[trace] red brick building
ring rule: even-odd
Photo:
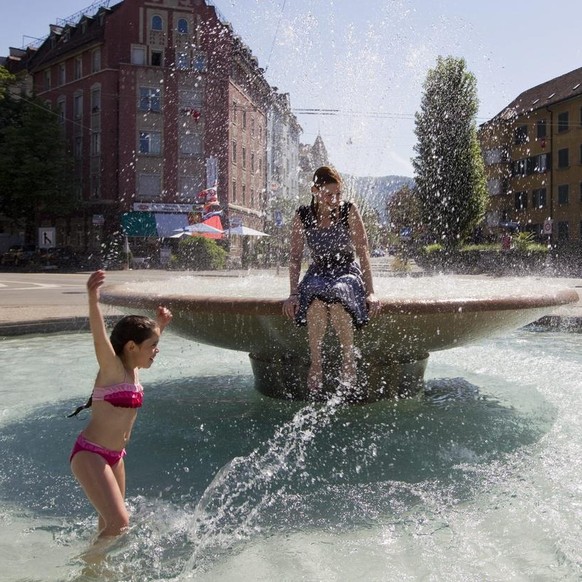
[[[84,212],[64,220],[55,220],[48,215],[41,217],[39,226],[57,226],[57,244],[70,244],[90,251],[109,241],[124,223],[129,235],[151,235],[152,219],[157,226],[157,236],[166,236],[174,229],[185,225],[198,192],[215,183],[225,225],[232,219],[259,230],[263,225],[266,185],[267,112],[274,93],[256,59],[209,0],[127,0],[117,3],[105,0],[92,5],[93,11],[50,26],[50,34],[36,50],[11,50],[12,59],[5,61],[10,70],[24,69],[31,75],[33,91],[59,116],[76,161],[76,178]]]

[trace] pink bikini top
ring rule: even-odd
[[[94,387],[92,397],[92,401],[104,401],[109,403],[116,407],[131,408],[141,408],[143,401],[143,387],[139,384],[134,384],[124,382],[106,387]]]

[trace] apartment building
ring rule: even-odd
[[[79,198],[83,201],[83,213],[55,221],[58,244],[69,244],[89,250],[102,246],[114,233],[124,232],[137,240],[163,238],[192,221],[199,191],[215,186],[224,224],[235,223],[262,230],[267,199],[267,141],[276,137],[268,133],[268,113],[282,98],[268,85],[256,58],[210,0],[104,0],[51,27],[49,36],[36,49],[13,50],[3,64],[14,71],[25,69],[31,77],[33,90],[59,117],[76,161],[76,180]],[[42,226],[54,220],[48,215],[38,218]],[[288,112],[288,124],[297,127],[293,115]]]
[[[490,201],[486,222],[492,233],[506,228],[532,232],[539,241],[563,244],[582,241],[582,67],[523,92],[496,116],[479,128],[479,136],[486,168]]]

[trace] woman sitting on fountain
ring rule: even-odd
[[[368,321],[370,315],[375,315],[379,309],[379,301],[375,298],[370,263],[367,237],[363,221],[355,204],[341,199],[342,178],[335,169],[324,166],[315,171],[311,190],[312,200],[310,206],[302,206],[297,210],[292,227],[289,275],[290,279],[290,294],[283,306],[283,313],[300,325],[307,325],[311,362],[308,375],[308,389],[313,395],[322,389],[323,382],[322,343],[329,321],[337,334],[342,353],[341,384],[355,385],[357,367],[353,345],[354,329],[364,326]],[[299,284],[302,257],[305,241],[310,249],[312,263]],[[355,262],[354,250],[359,259],[360,266]]]
[[[70,456],[71,470],[99,515],[99,537],[103,538],[120,535],[128,527],[129,519],[124,500],[125,494],[125,471],[124,464],[125,448],[143,398],[143,389],[138,380],[138,369],[151,367],[159,350],[158,345],[161,333],[172,318],[171,312],[165,307],[158,307],[156,319],[135,315],[124,316],[116,325],[108,338],[99,302],[100,288],[105,280],[105,271],[95,271],[89,278],[87,284],[89,307],[89,320],[99,369],[91,397],[85,405],[78,408],[71,416],[75,415],[85,408],[92,408],[91,420],[78,437]]]

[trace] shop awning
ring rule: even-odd
[[[158,213],[134,211],[123,214],[121,218],[121,226],[124,234],[130,237],[142,237],[169,238],[178,230],[188,226],[188,215],[184,213]]]
[[[147,212],[130,212],[122,214],[121,218],[121,227],[124,234],[129,237],[157,237],[157,231],[155,218],[153,213]]]

